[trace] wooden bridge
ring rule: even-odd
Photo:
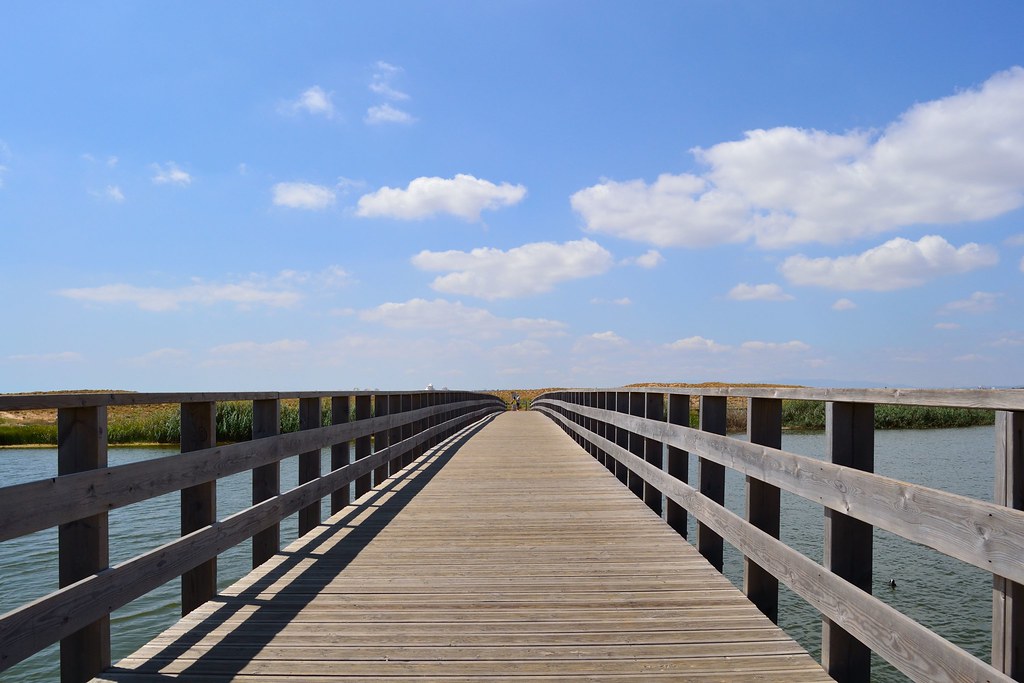
[[[0,671],[60,640],[62,681],[197,681],[474,680],[493,679],[867,681],[872,650],[917,681],[1008,681],[1023,678],[1024,618],[1024,391],[944,392],[894,390],[704,389],[629,389],[552,392],[537,399],[532,412],[509,412],[492,396],[459,392],[308,394],[91,394],[0,397],[0,410],[58,408],[59,477],[0,489],[0,541],[58,527],[61,588],[0,617]],[[983,407],[996,410],[996,501],[981,502],[873,474],[873,406],[876,402]],[[889,530],[994,574],[992,664],[972,656],[870,595],[872,526]],[[131,465],[106,466],[106,409],[113,404],[181,403],[181,454]],[[108,564],[107,511],[181,490],[182,538],[113,567]],[[180,575],[183,620],[119,663],[111,661],[109,614],[119,607]],[[782,399],[827,401],[829,462],[780,451]],[[822,565],[778,541],[781,489],[823,505],[826,538]],[[820,666],[776,625],[780,580],[822,612],[823,646]],[[215,445],[215,402],[253,400],[254,440],[223,446]],[[216,514],[216,479],[247,470],[253,471],[253,507],[220,520]],[[227,590],[216,593],[216,556],[252,537],[254,571]],[[726,466],[746,474],[746,517],[737,516],[722,506]],[[728,398],[746,398],[749,442],[724,437]],[[724,541],[738,548],[746,558],[743,592],[720,575]],[[278,435],[282,399],[298,399],[301,431]],[[279,462],[298,455],[299,485],[282,492]],[[281,550],[279,522],[298,514],[300,539]],[[696,548],[686,541],[687,514],[697,519]],[[320,473],[320,448],[332,448],[331,471]],[[689,486],[689,453],[698,456],[698,483]],[[699,403],[699,428],[690,428],[691,393]],[[320,520],[320,499],[330,497],[332,516]],[[323,397],[331,399],[330,425],[320,418]]]

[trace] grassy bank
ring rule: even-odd
[[[109,443],[115,445],[148,443],[161,444],[174,444],[180,441],[180,415],[178,405],[156,405],[152,406],[111,406],[108,415]],[[878,404],[875,408],[875,429],[907,429],[954,428],[994,424],[994,412],[990,410],[928,407]],[[57,445],[55,411],[34,421],[15,424],[0,424],[0,446],[35,445]],[[242,401],[217,403],[217,442],[235,442],[249,440],[252,427],[252,402]],[[823,430],[825,426],[824,402],[783,400],[783,427],[792,430]],[[741,398],[729,398],[727,406],[727,424],[730,432],[743,432],[746,427],[746,401]],[[298,431],[298,400],[281,401],[281,433]],[[491,392],[508,401],[514,391],[520,394],[526,408],[536,395],[548,390],[524,389]],[[690,426],[698,427],[697,398],[692,397]],[[330,403],[324,400],[321,424],[330,424]]]

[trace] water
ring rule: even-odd
[[[884,601],[987,662],[990,650],[991,574],[876,529],[874,551],[874,593]],[[991,426],[966,429],[876,432],[876,469],[880,474],[983,500],[992,500],[994,436]],[[56,530],[48,530],[0,544],[0,614],[57,588]],[[111,563],[118,563],[177,537],[179,526],[179,493],[173,493],[110,513]],[[178,620],[179,581],[173,581],[115,612],[112,617],[112,655],[114,662],[129,654]],[[822,507],[782,492],[782,541],[820,563],[822,554]],[[56,476],[56,452],[52,449],[0,449],[0,481],[5,485]],[[813,608],[783,586],[780,597],[780,626],[816,657],[820,656],[821,618]],[[58,679],[57,646],[53,646],[5,672],[2,680],[14,683],[39,683]],[[251,473],[242,473],[218,481],[218,516],[222,518],[248,506],[251,494]],[[243,543],[218,558],[220,587],[228,586],[250,570],[250,543]],[[782,446],[787,451],[824,459],[825,435],[785,433]],[[175,454],[174,448],[112,448],[108,454],[111,466]],[[744,507],[744,478],[727,468],[726,507],[742,515]],[[742,586],[742,556],[726,544],[724,572],[736,585]],[[876,656],[872,680],[888,682],[907,680]],[[297,457],[282,461],[282,488],[288,488],[297,481]],[[298,535],[295,516],[281,522],[282,544],[288,543]],[[329,470],[329,451],[324,449],[322,471]],[[888,589],[888,578],[896,578],[897,590]],[[695,479],[696,463],[691,457],[691,479]],[[690,539],[696,538],[691,517]],[[328,515],[326,500],[322,517]]]
[[[988,663],[991,649],[992,574],[875,528],[873,554],[873,593],[881,600]],[[875,469],[878,474],[981,500],[992,501],[994,488],[994,434],[992,426],[959,429],[891,430],[875,432]],[[820,564],[822,560],[823,532],[823,507],[784,491],[781,495],[781,540]],[[819,613],[795,593],[780,584],[779,625],[820,661],[821,621]],[[825,434],[820,433],[783,433],[783,450],[825,460]],[[743,516],[745,503],[743,475],[726,468],[726,508]],[[742,587],[743,556],[726,543],[723,564],[724,574],[738,587]],[[892,683],[909,680],[877,655],[873,655],[872,680]],[[691,456],[690,479],[696,481],[696,458]],[[689,539],[696,539],[693,518],[689,519]],[[890,577],[898,583],[895,590],[888,587]]]
[[[49,529],[0,544],[0,615],[58,588],[57,530]],[[176,492],[113,511],[109,514],[110,560],[113,565],[153,549],[180,536],[180,494]],[[111,617],[112,660],[116,661],[130,654],[177,621],[180,615],[180,581],[174,580],[114,612]],[[54,476],[58,473],[56,449],[6,449],[0,449],[0,480],[5,486]],[[1,680],[7,683],[43,683],[59,679],[59,646],[55,644],[3,673]],[[251,506],[251,471],[220,479],[217,485],[217,510],[219,519]],[[220,589],[229,586],[251,569],[251,542],[247,541],[218,556],[218,580]],[[176,454],[176,447],[147,447],[143,448],[110,448],[108,458],[110,466],[143,461]],[[297,485],[297,456],[281,461],[282,490]],[[293,515],[281,522],[282,547],[297,537],[297,516]],[[321,451],[321,472],[330,471],[330,448]],[[329,500],[323,500],[321,518],[329,516]]]

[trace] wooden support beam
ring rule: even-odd
[[[992,665],[1015,680],[1024,680],[1024,585],[1000,576],[993,576]],[[1024,509],[1024,412],[996,411],[995,503],[1018,510]]]
[[[180,449],[182,453],[210,448],[216,445],[216,403],[208,402],[181,403],[181,420]],[[181,532],[182,536],[210,525],[216,521],[216,480],[181,489]],[[182,601],[181,612],[183,617],[214,597],[217,587],[217,558],[212,558],[181,576]]]
[[[320,428],[322,419],[322,405],[320,397],[299,399],[299,429],[304,430]],[[298,485],[304,484],[321,476],[321,456],[320,449],[301,453],[298,458]],[[301,509],[298,514],[298,535],[302,536],[314,529],[321,523],[321,501],[317,502]]]
[[[252,439],[259,439],[275,436],[280,433],[280,402],[276,399],[253,400]],[[254,468],[252,472],[252,501],[254,505],[280,494],[280,462],[275,462]],[[254,569],[274,556],[280,550],[280,524],[275,524],[255,534],[252,541],[252,565]]]
[[[374,402],[374,417],[381,417],[387,415],[389,411],[389,397],[386,395],[376,395]],[[389,438],[390,430],[385,429],[375,433],[373,439],[373,451],[378,452],[389,446]],[[388,476],[388,466],[385,462],[381,467],[376,468],[373,472],[372,486],[377,486],[383,482]],[[439,424],[441,416],[437,415],[431,418],[434,424]]]
[[[689,464],[689,452],[673,446],[667,446],[667,470],[670,475],[683,482],[688,484]],[[667,420],[671,424],[690,426],[690,397],[686,395],[674,394],[669,394]],[[665,511],[665,521],[684,538],[688,537],[686,509],[673,500],[667,497]]]
[[[724,505],[725,479],[725,466],[704,458],[698,458],[699,492],[720,505]],[[725,396],[701,396],[699,411],[699,430],[722,435],[726,434],[727,400]],[[717,570],[722,571],[724,546],[722,537],[703,523],[697,523],[697,549]]]
[[[355,417],[356,421],[369,419],[372,415],[371,404],[371,395],[358,395],[355,399]],[[359,460],[368,457],[371,453],[371,437],[367,435],[356,439],[354,460]],[[371,489],[371,475],[367,474],[356,480],[354,494],[357,499],[366,493]]]
[[[872,529],[871,525],[826,507],[825,518],[823,564],[825,569],[843,578],[870,595],[873,570]],[[826,453],[828,460],[834,464],[868,472],[874,471],[874,405],[842,402],[826,402]],[[823,617],[822,666],[839,683],[867,683],[870,679],[870,649],[831,620]]]
[[[395,415],[402,412],[402,404],[401,395],[395,394],[387,396],[388,406],[388,414]],[[389,444],[398,444],[402,439],[402,427],[395,427],[389,430]],[[389,471],[389,475],[395,475],[401,468],[401,459],[395,459],[390,461],[388,465]],[[450,416],[449,412],[445,417],[446,421]]]
[[[647,392],[645,396],[645,415],[648,420],[665,421],[666,417],[665,400],[665,393]],[[644,457],[646,461],[661,470],[665,470],[665,448],[662,442],[656,439],[644,438]],[[663,509],[662,492],[649,482],[645,482],[643,496],[645,503],[657,514],[661,517]]]
[[[349,423],[351,414],[350,409],[350,397],[345,395],[331,397],[331,424]],[[336,470],[349,464],[351,460],[349,442],[346,441],[331,445],[331,471]],[[331,494],[331,515],[335,514],[351,503],[350,486],[347,484]]]
[[[780,524],[780,489],[748,475],[746,479],[746,518],[748,522],[775,538],[779,538]],[[747,436],[750,443],[781,449],[782,437],[782,403],[781,399],[747,398]],[[774,623],[778,623],[778,579],[750,558],[744,556],[744,593]]]
[[[107,467],[107,406],[78,408],[62,408],[58,410],[58,476]],[[59,564],[59,587],[68,586],[109,566],[108,513],[101,513],[60,525],[58,529]],[[62,640],[60,644],[60,667],[62,683],[78,683],[89,680],[111,665],[109,616],[105,616]]]

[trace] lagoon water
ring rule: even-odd
[[[874,592],[883,600],[987,662],[990,649],[991,575],[876,529],[874,553]],[[964,429],[876,431],[876,471],[884,475],[984,500],[992,499],[994,436],[991,426]],[[0,614],[57,589],[56,530],[48,530],[0,544]],[[179,524],[179,494],[174,493],[110,513],[110,562],[119,563],[177,537]],[[125,657],[178,619],[179,581],[173,581],[112,614],[112,660]],[[816,561],[821,561],[823,508],[782,492],[782,540]],[[0,449],[0,483],[7,485],[56,476],[55,449]],[[780,625],[817,657],[820,651],[821,621],[816,611],[784,587],[780,599]],[[58,679],[57,645],[4,672],[2,680],[14,683],[40,683]],[[247,507],[251,492],[251,474],[241,473],[218,482],[218,517],[222,517]],[[247,572],[250,562],[250,547],[247,542],[223,554],[218,561],[220,587],[228,586]],[[783,449],[813,457],[824,458],[824,434],[786,433],[783,438]],[[110,448],[109,461],[113,465],[175,454],[174,448]],[[727,469],[726,506],[742,515],[744,477]],[[737,585],[742,585],[742,557],[726,544],[724,573]],[[876,657],[873,681],[902,681],[904,677]],[[282,486],[286,488],[297,482],[296,457],[282,464]],[[295,516],[282,523],[282,544],[297,537]],[[324,449],[322,470],[329,469],[329,451]],[[895,578],[898,588],[889,590],[888,579]],[[691,479],[695,479],[696,465],[691,457]],[[696,538],[691,519],[690,540]]]

